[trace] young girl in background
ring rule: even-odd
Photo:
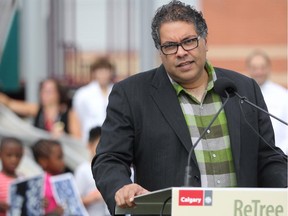
[[[50,177],[56,175],[64,173],[65,166],[63,156],[63,151],[60,143],[55,140],[41,139],[36,142],[32,148],[33,155],[36,161],[41,167],[45,171],[44,184],[45,191],[44,193],[44,197],[45,215],[62,215],[64,212],[63,208],[57,204],[53,195],[50,181]]]
[[[16,172],[16,170],[18,166],[19,165],[23,155],[23,146],[21,141],[15,138],[11,137],[5,137],[7,138],[2,138],[0,145],[0,157],[2,164],[2,169],[0,173],[0,216],[5,216],[6,212],[9,208],[9,204],[7,202],[8,193],[9,187],[12,181],[14,181],[18,176]]]

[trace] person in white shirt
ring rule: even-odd
[[[78,166],[75,171],[75,180],[83,203],[86,208],[89,215],[94,216],[105,216],[110,215],[106,205],[100,193],[95,186],[95,183],[92,175],[90,162],[87,161]],[[95,150],[99,142],[101,134],[101,127],[95,127],[90,130],[89,135],[89,141],[87,146],[89,151],[90,152],[92,157],[94,156],[95,152]]]
[[[271,61],[268,55],[264,51],[257,50],[249,55],[246,61],[247,70],[251,77],[256,80],[256,81],[260,87],[269,112],[279,118],[288,123],[288,93],[287,89],[278,84],[275,83],[270,80],[269,79],[271,71]],[[275,142],[276,146],[280,147],[284,152],[284,153],[288,154],[288,127],[282,123],[272,117],[271,116],[272,124],[274,129],[275,137]]]
[[[106,109],[108,102],[108,97],[111,91],[113,83],[115,76],[115,68],[113,64],[108,59],[103,57],[104,58],[100,58],[93,63],[90,68],[91,74],[91,79],[90,83],[84,86],[79,88],[75,93],[73,97],[73,107],[80,122],[81,126],[81,136],[84,143],[87,143],[89,131],[92,127],[98,126],[102,126],[106,116]]]

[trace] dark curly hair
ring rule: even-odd
[[[185,22],[194,24],[194,25],[196,29],[196,33],[202,37],[202,38],[206,39],[206,38],[208,34],[208,28],[205,20],[203,17],[202,13],[191,6],[179,1],[174,0],[169,3],[158,8],[152,21],[151,27],[152,31],[151,33],[154,41],[155,46],[157,49],[159,48],[161,43],[159,30],[162,24],[164,23],[178,21],[185,21]]]
[[[39,163],[39,159],[42,158],[49,158],[50,154],[51,156],[51,150],[53,146],[61,146],[60,142],[56,140],[46,139],[40,139],[36,141],[35,144],[31,147],[34,158],[37,163]]]
[[[99,137],[100,139],[101,133],[101,127],[99,126],[94,126],[96,127],[91,128],[89,132],[89,142],[91,143],[98,139]]]
[[[1,139],[0,146],[0,153],[3,150],[4,146],[8,145],[12,143],[18,145],[23,148],[23,144],[21,140],[15,137],[4,137]]]

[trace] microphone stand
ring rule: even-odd
[[[254,129],[254,128],[247,120],[244,113],[241,105],[239,104],[246,123],[253,131],[256,135],[262,139],[262,141],[274,151],[278,154],[281,155],[282,158],[287,161],[287,155],[280,153],[274,149],[274,147],[270,145],[260,133]],[[286,122],[271,114],[265,110],[251,102],[245,97],[241,96],[235,91],[234,94],[240,99],[239,102],[240,103],[246,102],[247,103],[255,108],[260,110],[261,111],[262,111],[268,115],[274,118],[284,124],[287,125],[287,122]]]
[[[191,186],[190,182],[192,177],[192,175],[191,158],[193,150],[194,150],[200,141],[204,136],[206,132],[210,129],[211,126],[217,118],[220,113],[224,108],[228,101],[230,97],[230,96],[226,90],[225,91],[227,98],[224,102],[221,107],[215,115],[209,124],[202,133],[193,146],[191,148],[188,157],[187,165],[185,169],[184,183],[184,187],[189,187]]]
[[[257,109],[261,110],[262,111],[275,119],[288,126],[288,123],[279,118],[268,112],[262,108],[258,106],[251,102],[244,96],[239,95],[238,92],[235,91],[234,94],[239,98],[241,102],[245,102],[250,105]]]

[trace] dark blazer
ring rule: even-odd
[[[107,117],[103,125],[101,139],[97,150],[97,154],[92,163],[93,174],[98,188],[103,196],[111,212],[113,212],[115,204],[114,198],[116,191],[126,184],[130,184],[130,164],[134,163],[136,175],[135,182],[150,191],[175,186],[183,186],[184,180],[184,172],[187,161],[188,153],[192,145],[190,135],[176,94],[162,64],[160,67],[147,72],[141,73],[115,84],[109,98],[109,104],[107,110]],[[269,116],[246,104],[242,104],[246,118],[253,127],[261,134],[271,147],[266,144],[249,128],[242,115],[237,97],[233,97],[227,103],[225,109],[229,132],[234,163],[236,171],[237,183],[239,187],[287,187],[287,158],[281,150],[274,145],[274,134]],[[263,97],[258,86],[255,81],[238,73],[223,69],[215,68],[217,77],[226,77],[235,82],[239,94],[245,96],[252,102],[265,109],[266,107]],[[194,153],[192,159],[192,186],[201,187],[200,174]]]

